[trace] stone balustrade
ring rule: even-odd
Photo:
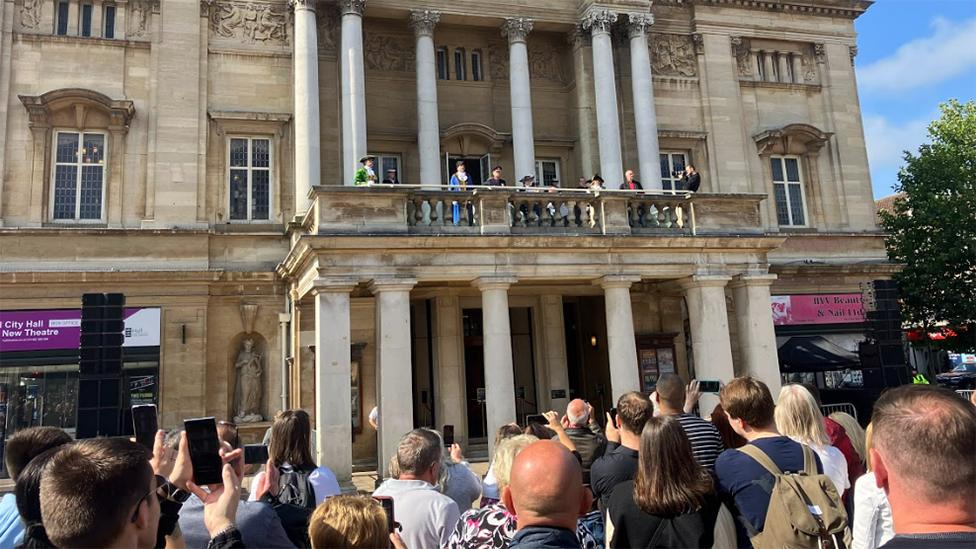
[[[301,225],[311,234],[326,235],[359,234],[395,235],[513,235],[545,235],[568,234],[595,235],[669,235],[760,234],[764,232],[759,207],[765,196],[756,194],[706,194],[566,189],[556,190],[489,187],[473,187],[461,192],[404,185],[375,185],[367,187],[315,186],[309,194],[314,206]]]

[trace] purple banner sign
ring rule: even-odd
[[[77,309],[61,309],[57,310],[34,310],[0,311],[0,352],[36,351],[49,350],[78,349],[80,340],[81,311]],[[124,346],[159,346],[160,308],[128,308],[124,310],[125,324],[125,336]]]

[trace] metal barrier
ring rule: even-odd
[[[973,389],[969,389],[967,390],[956,390],[956,394],[957,393],[961,396],[968,401],[972,398],[974,391]]]
[[[828,416],[834,412],[843,412],[849,414],[856,420],[858,419],[857,411],[853,403],[839,403],[837,404],[832,404],[822,405],[821,409],[824,416]]]

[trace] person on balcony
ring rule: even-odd
[[[454,191],[465,191],[470,178],[466,172],[465,163],[462,161],[457,161],[456,166],[456,171],[452,176],[449,183],[449,190]],[[452,201],[452,217],[453,223],[456,227],[460,222],[460,218],[461,204],[457,201]]]
[[[693,165],[690,164],[686,165],[684,173],[679,181],[680,185],[680,188],[692,192],[697,192],[700,187],[700,176]]]
[[[592,190],[601,190],[605,188],[605,181],[601,176],[597,174],[590,180],[590,184],[589,189]]]
[[[354,180],[354,184],[357,186],[366,185],[377,182],[377,177],[373,168],[375,157],[367,155],[358,161],[364,166],[357,170]]]
[[[625,182],[620,185],[620,190],[643,190],[642,184],[638,181],[634,179],[634,174],[633,170],[627,170],[625,173]]]
[[[394,169],[388,169],[386,172],[386,176],[383,181],[384,184],[401,184],[397,176],[397,171]]]
[[[492,170],[491,174],[491,178],[485,180],[483,184],[486,186],[506,186],[506,180],[502,178],[502,166],[495,166]]]

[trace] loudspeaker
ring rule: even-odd
[[[80,340],[76,439],[100,436],[117,436],[121,434],[120,425],[122,397],[121,376],[123,361],[125,295],[121,294],[109,294],[94,293],[82,295],[81,335]]]

